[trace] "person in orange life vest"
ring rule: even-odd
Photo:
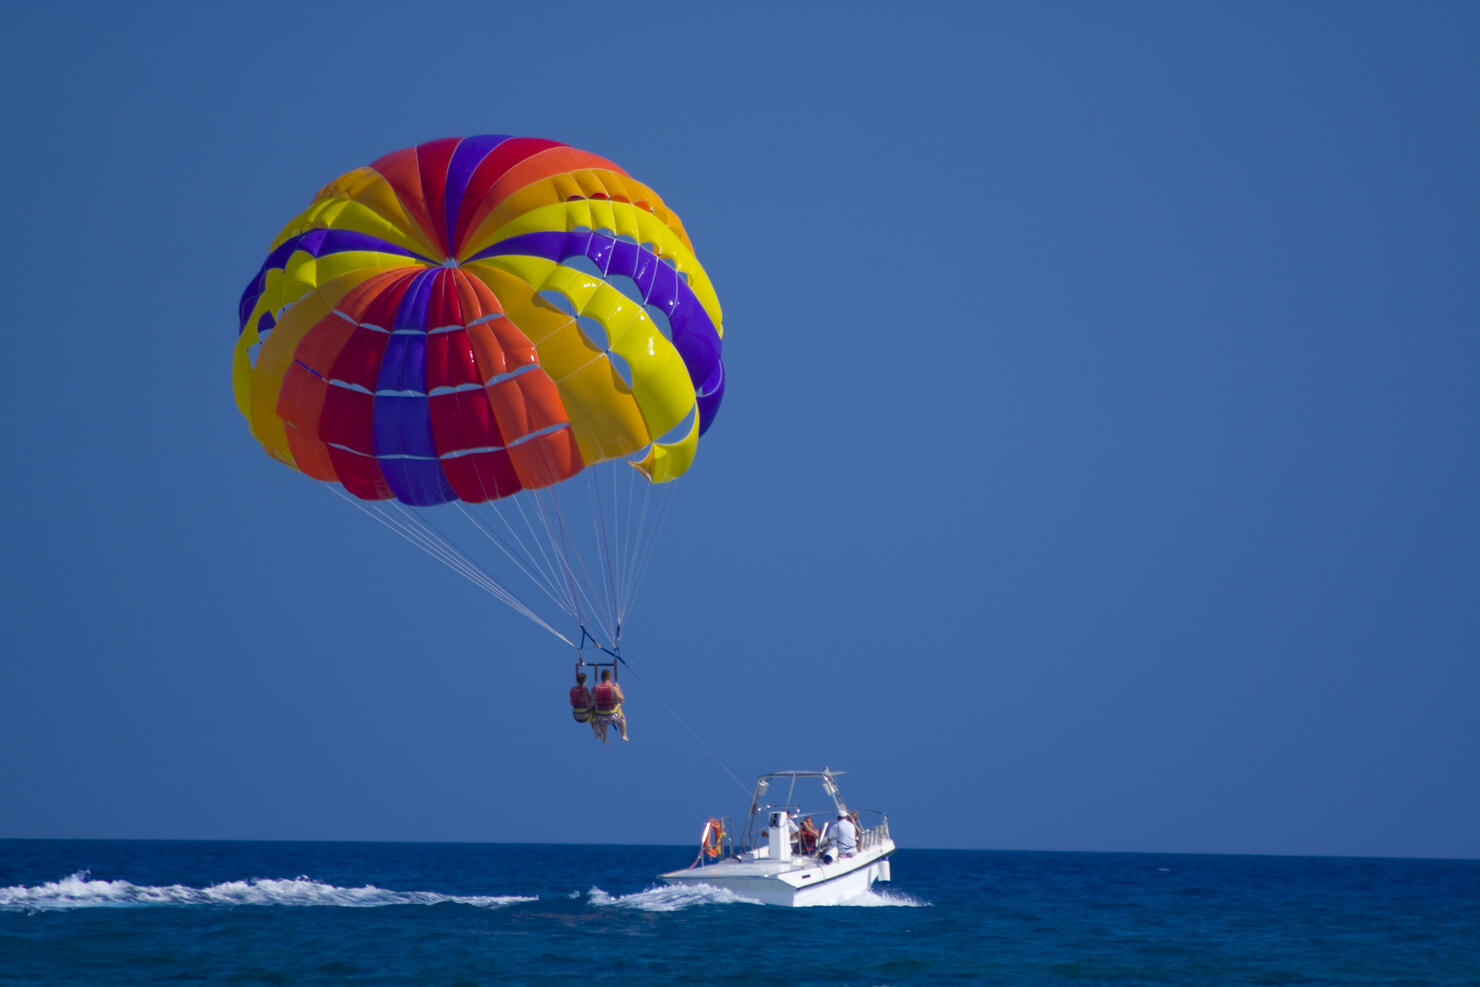
[[[577,672],[576,677],[577,685],[570,689],[569,699],[575,721],[581,723],[589,723],[597,739],[604,739],[604,731],[596,721],[595,714],[595,701],[591,691],[585,685],[587,677],[584,672]]]
[[[601,670],[601,679],[594,688],[595,715],[593,719],[604,727],[615,724],[620,728],[621,739],[625,741],[629,740],[626,720],[621,708],[624,696],[620,687],[612,678],[611,668]],[[602,735],[604,744],[607,739]]]

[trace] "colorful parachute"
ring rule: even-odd
[[[606,462],[631,463],[651,484],[674,480],[688,469],[722,398],[721,311],[679,218],[649,189],[603,158],[553,141],[492,135],[439,140],[397,151],[333,180],[273,241],[266,261],[243,293],[233,372],[235,399],[253,434],[271,456],[316,479],[335,482],[356,499],[418,506],[499,501],[523,491],[542,491]],[[553,582],[571,582],[569,556],[549,574]],[[569,521],[552,505],[552,538]]]

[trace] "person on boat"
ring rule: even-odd
[[[595,714],[593,720],[602,726],[602,742],[607,743],[605,732],[613,723],[618,727],[623,741],[629,740],[626,719],[621,707],[625,697],[618,683],[613,680],[611,669],[604,668],[601,672],[601,679],[594,688]]]
[[[791,849],[794,854],[799,852],[800,827],[796,818],[788,814],[786,820],[787,836]]]
[[[857,828],[852,819],[846,813],[839,813],[837,819],[832,828],[833,838],[839,857],[849,857],[855,855],[857,851]]]
[[[595,701],[591,690],[586,687],[587,673],[577,671],[576,676],[577,685],[570,689],[569,699],[575,721],[579,723],[589,723],[597,739],[604,739],[604,732],[595,717]]]
[[[798,854],[810,856],[815,853],[819,834],[812,816],[805,816],[798,833],[797,850]]]

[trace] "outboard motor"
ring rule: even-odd
[[[791,830],[789,815],[786,811],[775,811],[769,815],[768,832],[769,846],[768,855],[772,860],[790,860],[792,856],[792,851],[790,834]]]

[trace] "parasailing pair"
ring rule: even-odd
[[[490,135],[439,140],[396,151],[331,181],[279,234],[241,298],[232,379],[237,406],[268,455],[334,490],[577,650],[578,669],[589,646],[613,668],[620,662],[621,633],[677,479],[689,469],[724,396],[721,307],[679,218],[656,193],[604,158],[551,140]]]

